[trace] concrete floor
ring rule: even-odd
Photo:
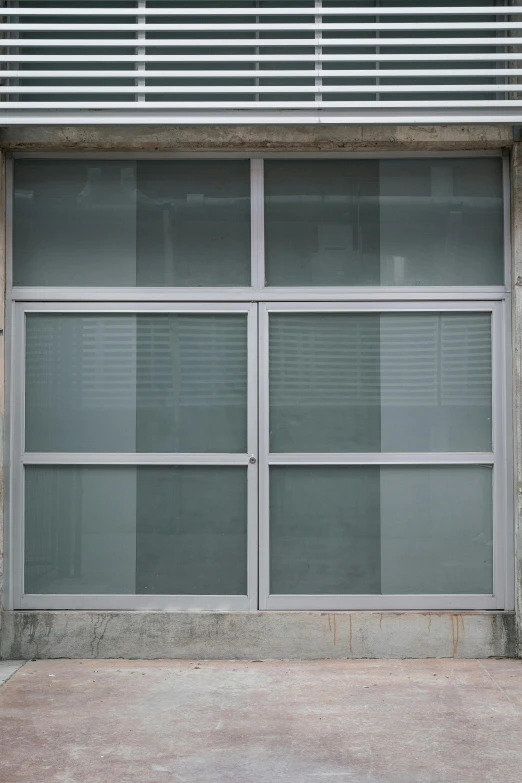
[[[357,783],[517,783],[522,780],[522,660],[436,660],[417,661],[357,661],[299,662],[46,660],[25,663],[0,689],[0,783],[237,783],[305,783],[342,781]]]

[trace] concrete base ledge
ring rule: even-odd
[[[517,657],[515,614],[511,612],[310,612],[250,612],[72,611],[5,611],[2,616],[0,656],[5,659],[89,658],[164,659],[290,659],[297,660],[367,658],[463,658]]]

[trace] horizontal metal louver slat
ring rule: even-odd
[[[16,0],[0,10],[0,101],[0,121],[4,124],[56,123],[269,122],[522,122],[522,49],[522,13],[514,6],[489,2],[454,5],[443,0],[435,4],[397,0],[303,0],[286,7],[284,0],[186,0],[114,0],[108,5],[96,0]]]

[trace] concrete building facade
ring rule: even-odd
[[[522,172],[516,46],[499,45],[476,57],[508,51],[515,77],[494,82],[496,105],[488,94],[456,100],[458,80],[442,80],[445,102],[377,101],[299,109],[294,123],[282,104],[267,112],[230,106],[149,112],[55,105],[42,108],[42,95],[24,98],[22,69],[17,72],[18,101],[2,112],[2,326],[4,439],[3,594],[0,639],[2,657],[246,658],[517,657],[522,652],[520,491],[521,393]],[[499,10],[491,29],[517,35],[518,19]],[[354,12],[354,7],[324,2],[314,10]],[[331,34],[316,12],[315,35]],[[331,16],[341,33],[360,31]],[[146,94],[141,70],[134,92]]]

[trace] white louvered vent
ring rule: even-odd
[[[423,3],[407,0],[188,0],[21,0],[3,3],[0,92],[3,98],[0,120],[3,124],[83,122],[95,123],[304,122],[520,122],[522,118],[521,50],[522,15],[513,15],[516,7],[477,0]]]

